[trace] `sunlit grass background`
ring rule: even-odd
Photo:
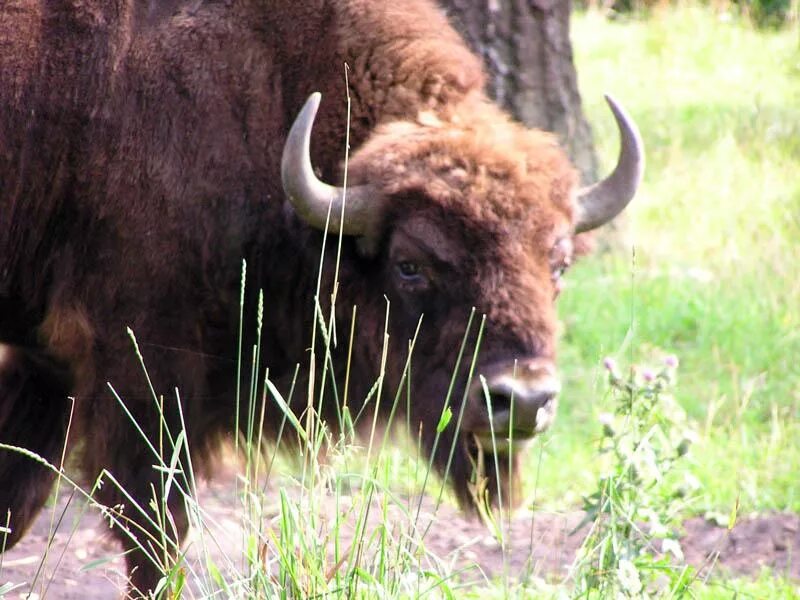
[[[577,12],[572,19],[572,32],[579,83],[586,111],[594,129],[598,154],[608,169],[616,158],[617,136],[602,95],[607,91],[619,98],[636,118],[647,147],[648,165],[643,189],[626,213],[620,250],[582,260],[568,275],[569,286],[558,302],[565,327],[560,363],[566,378],[558,423],[544,443],[544,458],[536,485],[538,501],[548,506],[576,505],[598,466],[592,441],[598,437],[597,414],[603,410],[602,357],[610,355],[642,362],[662,352],[676,353],[681,361],[678,399],[701,426],[702,435],[694,450],[691,472],[702,485],[697,511],[727,511],[739,497],[743,511],[800,510],[800,186],[800,36],[796,26],[778,30],[757,30],[742,18],[704,8],[686,5],[657,11],[644,18],[607,19],[596,12]]]

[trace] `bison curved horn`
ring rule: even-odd
[[[613,172],[603,180],[580,190],[578,194],[578,212],[576,218],[575,232],[579,233],[594,229],[608,222],[620,213],[633,198],[642,179],[645,161],[643,144],[638,128],[633,120],[619,104],[610,96],[606,94],[605,98],[612,111],[620,133],[621,145],[617,164]]]
[[[289,132],[282,154],[281,169],[283,188],[289,200],[300,218],[313,227],[324,230],[327,224],[328,231],[348,235],[363,235],[370,230],[371,220],[377,217],[374,204],[370,206],[370,190],[368,185],[345,188],[328,185],[316,177],[310,160],[310,135],[321,98],[321,94],[317,92],[311,95],[296,118]],[[346,213],[343,221],[343,206]]]

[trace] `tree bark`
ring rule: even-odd
[[[586,183],[596,181],[597,165],[591,129],[582,112],[569,33],[570,0],[440,0],[454,26],[459,30],[473,50],[483,57],[489,74],[488,92],[499,103],[525,124],[556,133]]]

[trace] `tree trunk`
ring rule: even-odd
[[[569,33],[570,0],[440,0],[454,26],[459,30],[473,50],[482,56],[489,73],[489,94],[525,124],[556,133],[586,182],[596,181],[597,169],[591,130],[582,112]]]

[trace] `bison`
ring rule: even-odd
[[[555,416],[557,398],[555,298],[573,255],[573,237],[611,220],[632,199],[642,173],[643,154],[637,128],[620,107],[610,102],[622,137],[619,162],[607,179],[581,190],[576,172],[552,136],[517,124],[484,95],[484,70],[431,0],[384,2],[376,0],[6,0],[0,8],[0,444],[0,515],[11,514],[7,548],[21,537],[50,492],[55,474],[12,446],[24,447],[57,466],[66,447],[89,478],[106,469],[145,507],[159,478],[151,453],[132,421],[154,439],[162,422],[152,398],[177,386],[194,464],[203,466],[219,442],[235,434],[238,344],[249,347],[256,317],[259,289],[265,297],[261,358],[277,388],[285,392],[299,363],[300,389],[309,383],[308,353],[321,269],[320,301],[328,305],[338,260],[335,310],[338,330],[347,332],[358,307],[352,351],[340,340],[331,350],[332,380],[342,382],[349,369],[348,403],[358,411],[381,369],[385,326],[389,334],[384,389],[399,386],[411,338],[415,339],[409,421],[420,425],[422,439],[442,473],[455,447],[448,479],[464,499],[475,457],[487,451],[491,427],[499,440],[524,441],[547,428]],[[122,530],[113,529],[127,553],[132,586],[142,592],[154,588],[159,570]],[[465,362],[455,365],[472,309],[486,321],[472,382]],[[453,419],[434,451],[435,426],[447,397],[463,418],[458,432]],[[116,486],[106,484],[96,495],[110,507],[127,501]],[[184,506],[169,498],[178,539],[187,531]],[[150,371],[146,379],[125,328],[134,330]],[[240,309],[240,264],[247,260],[248,286]],[[172,429],[180,427],[178,411],[165,409],[163,418]],[[126,415],[105,383],[110,381],[132,415]],[[336,403],[329,393],[322,413],[336,415]],[[267,411],[267,428],[274,430],[280,412]],[[300,415],[307,404],[301,393],[291,408]],[[477,344],[474,334],[465,342],[468,357]],[[345,172],[345,138],[353,149]],[[514,473],[494,473],[506,486]]]

